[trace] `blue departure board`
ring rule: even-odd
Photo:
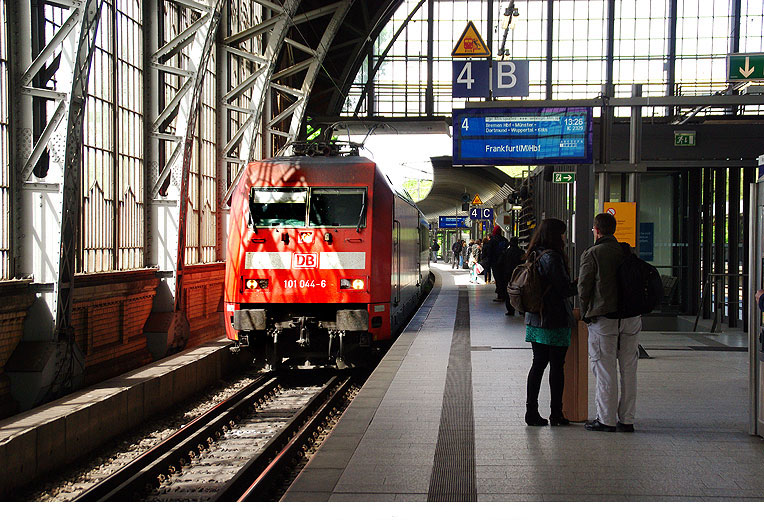
[[[592,162],[592,109],[587,107],[569,108],[472,108],[453,111],[453,165],[532,165],[555,164],[583,164]]]

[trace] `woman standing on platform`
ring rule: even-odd
[[[530,426],[545,426],[549,422],[538,413],[538,397],[544,371],[550,363],[549,379],[551,396],[551,414],[549,419],[552,425],[568,425],[569,421],[563,416],[562,399],[564,380],[564,365],[565,355],[571,339],[571,330],[575,322],[572,313],[572,306],[570,298],[576,294],[576,283],[570,279],[569,264],[565,249],[566,241],[566,224],[559,219],[551,218],[543,220],[536,230],[527,248],[526,259],[535,259],[538,270],[546,288],[540,313],[525,312],[526,341],[531,343],[533,352],[533,361],[528,377],[525,421]]]

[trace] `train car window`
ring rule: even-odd
[[[306,220],[307,188],[290,189],[280,188],[252,188],[250,194],[250,203],[251,223],[256,227],[264,227],[287,226],[304,227]]]
[[[310,226],[365,227],[366,223],[365,188],[345,188],[343,189],[312,189],[309,208],[309,218]]]

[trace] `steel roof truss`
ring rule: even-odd
[[[192,71],[171,66],[158,62],[152,62],[151,66],[163,72],[187,78],[193,76],[195,72]]]
[[[179,53],[183,48],[187,47],[196,35],[196,32],[209,23],[210,15],[209,13],[202,16],[188,27],[152,54],[152,61],[161,62],[161,59],[167,56],[173,56]]]
[[[224,39],[223,43],[228,46],[234,47],[243,41],[254,38],[276,26],[281,20],[285,18],[282,14],[269,19],[261,23],[241,31]]]
[[[240,143],[241,139],[244,134],[254,121],[255,114],[250,112],[250,115],[241,126],[234,135],[224,147],[223,150],[224,155],[229,155],[230,151],[234,148]],[[246,160],[240,160],[243,162]]]
[[[304,97],[305,93],[300,90],[280,84],[273,82],[271,84],[271,88],[275,89],[293,96],[296,97]]]
[[[152,130],[155,131],[160,131],[167,120],[172,116],[176,115],[179,109],[184,97],[193,85],[194,87],[194,82],[197,76],[193,76],[185,81],[173,98],[162,111],[153,125]]]
[[[53,55],[56,50],[81,20],[82,18],[82,11],[78,8],[74,8],[63,24],[53,36],[22,76],[21,81],[22,85],[29,85],[45,64]]]
[[[301,97],[299,99],[268,122],[268,127],[271,127],[278,123],[282,122],[285,119],[293,114],[297,107],[301,105],[305,99]]]
[[[261,56],[251,52],[236,47],[223,45],[223,49],[227,52],[234,55],[238,56],[256,63],[260,65],[267,65],[267,59]]]
[[[38,141],[34,146],[31,154],[28,160],[26,161],[22,170],[22,178],[25,182],[30,180],[32,176],[34,168],[38,162],[43,152],[47,147],[53,134],[57,129],[67,110],[66,96],[56,107],[53,115],[50,120],[46,125]]]
[[[285,43],[310,55],[314,57],[317,55],[317,51],[309,47],[294,40],[289,38],[285,38]]]
[[[277,80],[298,73],[307,69],[311,66],[312,63],[316,61],[315,57],[301,62],[290,66],[282,70],[277,73],[273,74],[271,80]]]
[[[232,101],[238,98],[243,92],[252,87],[252,86],[257,80],[266,70],[266,68],[260,68],[252,74],[246,79],[240,83],[223,96],[223,100],[230,103]]]
[[[336,8],[317,47],[315,59],[312,60],[309,66],[300,91],[304,94],[310,94],[320,70],[322,64],[326,57],[328,50],[354,0],[345,0],[334,4]],[[302,98],[299,105],[295,108],[290,125],[290,139],[294,141],[298,137],[307,106],[309,96],[307,95]]]

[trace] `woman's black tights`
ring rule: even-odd
[[[564,385],[564,361],[567,348],[536,343],[531,343],[533,352],[533,362],[528,376],[527,387],[527,405],[529,409],[538,409],[538,397],[544,371],[550,363],[550,371],[549,378],[551,398],[551,411],[553,416],[562,414],[562,397]]]

